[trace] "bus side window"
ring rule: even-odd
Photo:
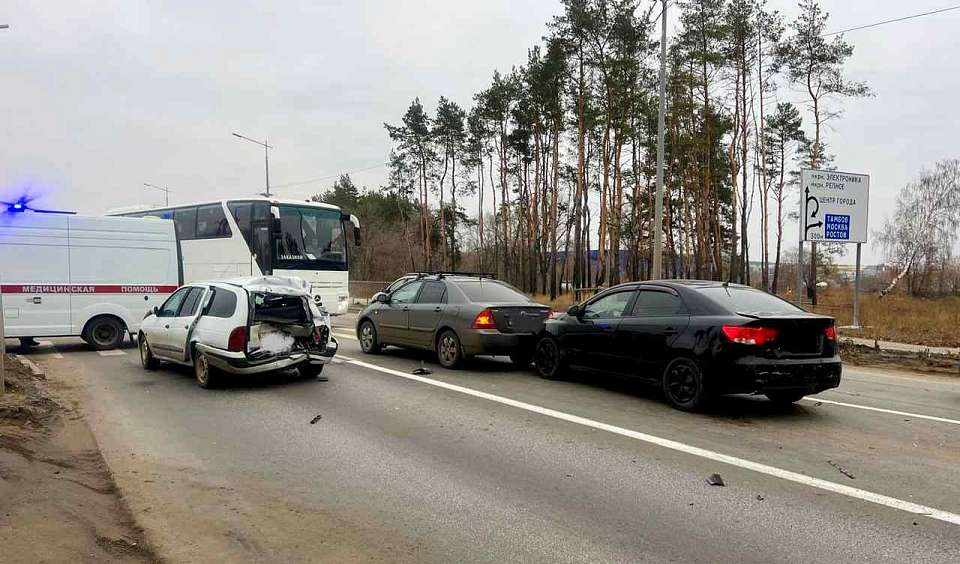
[[[220,204],[197,207],[197,223],[196,238],[228,238],[232,235],[226,218]]]
[[[196,231],[197,207],[188,207],[186,208],[179,208],[174,211],[174,219],[177,236],[179,240],[191,240],[196,238]]]

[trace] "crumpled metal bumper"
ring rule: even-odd
[[[256,374],[293,368],[303,363],[318,364],[327,364],[332,360],[338,350],[338,342],[331,336],[323,352],[294,352],[284,356],[276,356],[261,360],[252,360],[243,352],[235,352],[229,351],[201,343],[196,343],[197,350],[204,353],[211,365],[223,371],[234,374]]]

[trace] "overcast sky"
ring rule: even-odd
[[[271,182],[274,186],[370,168],[352,175],[358,185],[380,186],[386,173],[382,165],[391,146],[382,122],[396,123],[412,99],[419,95],[431,113],[442,94],[468,108],[473,94],[486,86],[493,71],[525,62],[526,51],[546,33],[546,23],[561,9],[558,0],[356,0],[303,2],[78,0],[63,1],[7,0],[0,9],[0,21],[12,27],[0,33],[1,118],[0,196],[13,197],[26,186],[43,195],[38,204],[96,214],[116,206],[163,203],[163,194],[141,186],[146,182],[171,186],[173,203],[253,194],[263,189],[263,149],[230,136],[233,131],[269,141],[277,147],[271,154]],[[960,10],[847,34],[857,49],[846,74],[869,83],[877,97],[843,104],[844,114],[825,134],[839,169],[872,175],[870,218],[872,230],[891,212],[899,188],[937,160],[960,155],[960,103]],[[946,0],[825,0],[821,3],[831,14],[831,28],[836,30],[947,6]],[[280,195],[301,198],[328,187],[332,179],[276,191]],[[769,0],[790,18],[796,13],[794,1]],[[781,99],[800,102],[802,94],[781,90]],[[867,246],[866,262],[878,260],[879,252]]]

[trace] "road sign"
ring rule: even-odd
[[[802,205],[801,209],[803,241],[817,242],[862,243],[867,242],[868,224],[869,186],[870,180],[868,175],[831,171],[804,169],[801,174]]]

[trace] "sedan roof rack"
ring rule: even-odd
[[[441,278],[448,276],[462,276],[495,279],[495,275],[491,273],[460,271],[433,271],[429,272],[417,272],[418,277],[431,276],[437,276]]]

